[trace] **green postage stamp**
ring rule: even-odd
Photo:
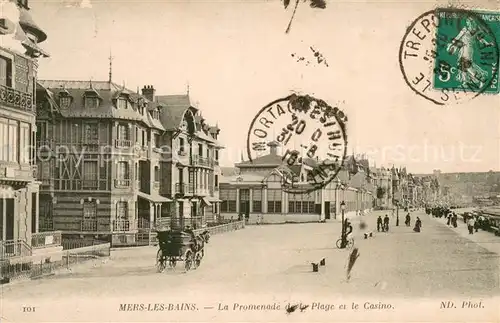
[[[496,56],[499,50],[500,32],[500,12],[476,11],[469,11],[473,15],[444,10],[438,12],[438,21],[436,32],[435,70],[433,83],[435,89],[459,89],[463,91],[496,94],[500,93],[499,86],[498,60]]]

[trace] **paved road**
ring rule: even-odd
[[[200,268],[186,274],[181,271],[157,273],[154,265],[157,248],[149,247],[116,251],[108,262],[95,268],[83,269],[49,279],[28,282],[3,288],[3,299],[13,304],[44,304],[86,298],[96,301],[100,299],[130,299],[142,294],[152,298],[176,296],[179,301],[184,298],[207,297],[212,300],[223,299],[229,295],[286,295],[291,297],[309,295],[327,295],[331,297],[380,297],[391,298],[414,297],[481,297],[499,295],[499,267],[498,254],[487,250],[439,222],[422,213],[418,214],[423,222],[422,233],[416,233],[404,225],[402,212],[400,226],[396,227],[393,218],[389,233],[374,233],[374,238],[363,240],[358,225],[359,220],[354,220],[356,244],[361,254],[353,270],[351,281],[345,282],[345,266],[348,254],[346,250],[335,249],[334,244],[340,233],[340,223],[249,226],[243,230],[212,237],[207,247],[207,254]],[[325,257],[327,265],[318,273],[311,273],[311,262],[317,262]],[[368,231],[375,227],[377,212],[361,218],[368,224]]]

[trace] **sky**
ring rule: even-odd
[[[113,57],[113,81],[134,90],[147,84],[154,85],[158,94],[186,94],[188,83],[191,97],[209,123],[216,124],[221,128],[220,140],[227,149],[221,155],[221,165],[230,166],[240,161],[241,152],[246,150],[246,137],[250,123],[258,111],[268,103],[297,91],[323,99],[331,105],[337,104],[350,117],[347,126],[349,153],[365,154],[377,166],[404,165],[412,173],[429,173],[436,169],[446,172],[461,172],[500,171],[500,156],[499,95],[483,95],[464,103],[439,106],[416,95],[405,83],[398,63],[399,47],[407,28],[418,15],[434,8],[434,1],[392,2],[379,0],[357,1],[327,1],[327,9],[311,9],[307,3],[300,3],[289,33],[284,33],[293,10],[293,2],[286,11],[280,1],[214,1],[86,1],[80,6],[81,1],[31,1],[32,18],[48,33],[48,39],[40,45],[51,54],[50,58],[40,59],[39,79],[108,80],[110,50]],[[313,59],[310,46],[320,51],[329,65],[297,62],[297,55]],[[481,8],[494,8],[495,1],[478,1]]]

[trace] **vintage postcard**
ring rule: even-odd
[[[41,322],[500,322],[500,6],[496,0],[443,1],[315,0],[0,0],[0,323]]]

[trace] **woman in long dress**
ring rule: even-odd
[[[420,232],[422,224],[420,219],[418,216],[417,219],[415,222],[415,226],[413,230],[416,232]]]

